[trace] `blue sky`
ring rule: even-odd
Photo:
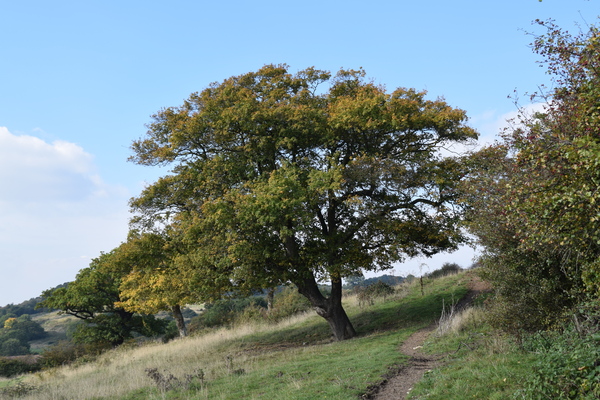
[[[109,251],[127,238],[128,200],[166,171],[127,163],[132,141],[143,136],[151,115],[164,107],[180,105],[189,94],[228,77],[255,70],[268,63],[286,63],[295,71],[311,66],[332,71],[342,68],[364,68],[369,76],[391,90],[401,86],[427,90],[431,98],[442,96],[453,106],[465,109],[485,142],[491,140],[506,118],[516,111],[508,97],[515,89],[524,96],[549,80],[528,45],[533,40],[526,32],[542,32],[531,24],[532,20],[554,18],[559,25],[576,31],[576,24],[595,23],[600,10],[597,0],[473,0],[441,1],[373,0],[369,2],[313,0],[301,2],[261,1],[53,1],[0,1],[0,305],[24,301],[57,284],[73,280],[77,272],[103,251]],[[426,260],[411,260],[395,269],[396,274],[428,272],[447,260],[470,266],[473,252],[467,250]]]

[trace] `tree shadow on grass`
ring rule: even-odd
[[[466,295],[468,290],[465,288],[458,287],[450,291],[425,295],[413,296],[397,301],[389,301],[359,312],[350,317],[356,329],[359,336],[368,335],[376,331],[380,331],[401,329],[410,327],[427,325],[435,321],[440,317],[443,306],[447,307],[456,302]]]
[[[385,331],[412,328],[416,329],[428,325],[438,319],[444,306],[448,307],[465,296],[468,290],[462,287],[457,287],[443,292],[422,295],[414,295],[398,300],[391,299],[374,305],[364,309],[350,308],[348,314],[357,332],[357,337],[362,337]],[[251,351],[278,350],[284,350],[295,347],[328,343],[334,341],[329,325],[323,318],[315,316],[294,325],[274,331],[258,333],[248,336],[244,342],[240,344],[241,350]]]

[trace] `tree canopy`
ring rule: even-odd
[[[120,299],[116,305],[130,312],[135,312],[147,314],[154,314],[164,310],[172,313],[181,336],[186,336],[187,331],[181,309],[185,305],[208,300],[211,298],[193,287],[194,278],[190,276],[191,271],[184,263],[176,261],[180,251],[176,242],[167,236],[159,235],[155,233],[138,234],[131,232],[128,241],[121,245],[116,256],[116,262],[127,266],[131,270],[121,279],[119,287]]]
[[[47,334],[39,323],[33,321],[29,315],[24,314],[17,317],[6,314],[0,317],[0,356],[11,356],[29,354],[30,348],[29,341],[44,338]]]
[[[445,145],[477,138],[476,132],[466,125],[466,112],[450,107],[443,99],[427,100],[426,93],[400,87],[389,94],[385,88],[367,80],[363,70],[341,70],[335,74],[310,68],[291,74],[287,65],[267,65],[257,71],[226,79],[190,96],[181,106],[162,109],[153,118],[145,137],[133,143],[132,161],[144,165],[170,165],[172,172],[148,187],[131,204],[137,215],[132,222],[137,229],[149,231],[169,229],[186,247],[179,260],[195,271],[198,290],[214,290],[215,286],[231,290],[248,290],[292,282],[309,299],[317,312],[328,321],[337,340],[352,337],[355,332],[341,305],[341,279],[364,270],[384,269],[406,257],[429,255],[454,248],[464,240],[457,225],[461,212],[455,205],[457,193],[455,187],[461,176],[458,159],[441,157],[440,151]],[[319,290],[317,283],[328,279],[332,294],[326,297]]]

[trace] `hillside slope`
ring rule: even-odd
[[[413,333],[437,320],[444,304],[450,304],[465,295],[467,291],[468,273],[432,280],[426,280],[423,288],[417,283],[400,285],[396,289],[395,294],[370,306],[361,308],[356,298],[347,296],[345,305],[359,335],[356,339],[340,342],[333,342],[327,323],[313,313],[302,314],[277,324],[254,323],[227,329],[222,329],[165,344],[152,343],[141,346],[124,346],[104,354],[93,362],[75,364],[24,377],[20,380],[26,385],[24,399],[161,399],[165,398],[206,399],[249,399],[263,397],[275,399],[349,399],[361,397],[372,387],[381,383],[389,372],[395,370],[407,362],[407,357],[398,352],[398,346]],[[5,380],[0,385],[12,384]]]

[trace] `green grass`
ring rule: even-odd
[[[424,378],[412,390],[409,399],[426,399],[453,400],[476,399],[504,400],[514,398],[515,393],[523,386],[524,380],[531,372],[536,356],[521,349],[511,337],[501,335],[491,329],[483,317],[484,309],[471,309],[466,315],[457,315],[458,327],[441,336],[433,334],[424,345],[424,351],[444,356],[445,366],[436,369],[425,374]]]
[[[58,368],[26,377],[26,382],[36,387],[37,391],[25,399],[167,399],[357,399],[372,385],[378,384],[389,371],[406,362],[405,357],[399,353],[398,347],[410,334],[438,319],[443,305],[448,304],[466,294],[465,283],[468,279],[463,274],[427,282],[422,296],[420,285],[414,285],[398,288],[397,295],[365,308],[359,308],[355,298],[346,298],[345,307],[358,333],[355,339],[334,343],[327,322],[312,313],[293,318],[275,325],[257,324],[219,330],[165,344],[150,344],[131,348],[123,347],[105,354],[95,362]],[[158,368],[163,375],[172,374],[179,379],[200,369],[204,372],[204,381],[194,381],[190,390],[161,391],[145,373],[147,368]]]
[[[240,365],[246,366],[247,372],[239,376],[230,374],[221,376],[207,383],[204,391],[188,398],[195,399],[215,398],[220,399],[250,399],[264,397],[286,399],[340,399],[357,398],[370,384],[379,381],[389,366],[404,362],[397,350],[398,345],[410,334],[411,330],[403,330],[399,332],[388,331],[370,335],[342,343],[338,342],[301,348],[290,349],[278,354],[264,351],[251,356],[246,356]],[[236,360],[234,355],[233,359],[234,365]]]

